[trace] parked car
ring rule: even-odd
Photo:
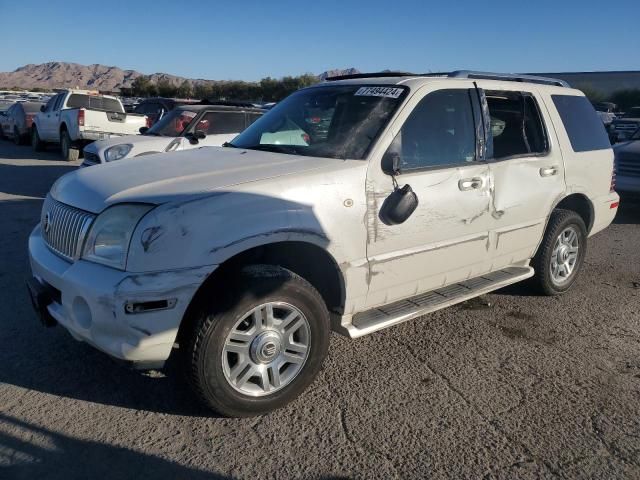
[[[134,109],[134,113],[146,115],[149,119],[148,126],[150,127],[160,120],[167,113],[180,106],[187,105],[192,105],[198,103],[195,101],[191,102],[185,101],[181,101],[169,98],[157,97],[152,98],[148,98],[141,101],[138,104]]]
[[[67,90],[52,97],[36,116],[31,131],[31,140],[33,148],[37,151],[43,149],[46,143],[56,143],[60,145],[62,156],[66,161],[74,161],[78,159],[80,152],[85,145],[95,140],[138,133],[140,128],[146,126],[147,120],[144,115],[130,114],[125,113],[121,102],[113,96],[100,95],[95,92],[79,90]]]
[[[242,416],[265,413],[295,398],[311,383],[322,366],[331,329],[354,339],[526,279],[545,295],[560,295],[572,287],[582,267],[589,237],[606,228],[615,216],[619,198],[612,188],[613,153],[601,121],[584,95],[561,81],[537,77],[462,72],[443,77],[390,74],[355,75],[295,91],[223,148],[196,149],[74,171],[57,180],[44,202],[41,220],[28,239],[33,278],[28,282],[34,305],[44,325],[62,324],[76,338],[140,368],[161,367],[172,353],[182,357],[183,373],[205,404],[225,415]]]
[[[34,117],[39,111],[42,104],[34,102],[17,102],[4,112],[0,112],[0,135],[8,138],[12,138],[16,145],[21,145],[28,142],[31,129]]]
[[[640,126],[640,107],[633,107],[627,112],[613,120],[609,129],[609,133],[612,143],[621,142],[629,139],[636,131]]]
[[[165,115],[149,129],[141,128],[141,135],[113,138],[94,142],[85,147],[83,167],[107,162],[157,153],[183,150],[205,146],[220,146],[231,140],[264,113],[263,109],[206,105],[179,106]]]
[[[626,142],[617,144],[613,147],[616,163],[616,190],[624,194],[640,195],[640,127]]]

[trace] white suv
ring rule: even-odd
[[[203,402],[222,414],[238,416],[266,413],[299,395],[317,374],[326,355],[330,330],[356,338],[531,277],[531,285],[548,296],[563,293],[573,285],[585,257],[587,238],[607,227],[615,216],[619,198],[612,188],[613,154],[602,123],[584,94],[552,79],[456,71],[448,76],[383,74],[355,76],[327,82],[293,93],[226,146],[167,154],[160,166],[154,158],[108,164],[70,173],[57,180],[44,204],[41,222],[28,239],[33,278],[29,283],[34,304],[45,325],[62,324],[74,337],[141,368],[160,367],[174,351],[184,360],[184,373]]]

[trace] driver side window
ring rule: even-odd
[[[430,93],[421,100],[408,117],[390,146],[388,151],[399,154],[403,171],[452,166],[476,161],[476,140],[474,118],[469,90],[465,89],[447,89]]]

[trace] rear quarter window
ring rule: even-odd
[[[116,99],[98,96],[79,94],[71,94],[67,102],[67,108],[83,108],[102,111],[125,113],[119,101]]]
[[[600,119],[592,105],[586,97],[581,96],[559,95],[551,95],[552,99],[563,123],[574,152],[582,152],[596,150],[610,149],[611,145],[603,123]]]

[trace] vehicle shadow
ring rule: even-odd
[[[0,474],[3,478],[20,479],[46,478],[50,480],[76,478],[103,478],[132,479],[144,478],[165,479],[229,479],[230,477],[185,466],[159,457],[104,443],[78,439],[31,424],[0,412]]]
[[[621,194],[620,206],[613,222],[615,224],[640,224],[640,197],[628,196]]]
[[[49,191],[54,182],[63,174],[76,170],[77,166],[71,165],[22,165],[6,164],[0,163],[0,200],[3,200],[2,194],[6,194],[14,196],[27,197],[44,198]]]
[[[0,139],[0,158],[8,160],[38,160],[61,161],[59,147],[52,145],[47,146],[44,151],[37,152],[32,149],[30,145],[17,146],[8,140],[6,139]]]

